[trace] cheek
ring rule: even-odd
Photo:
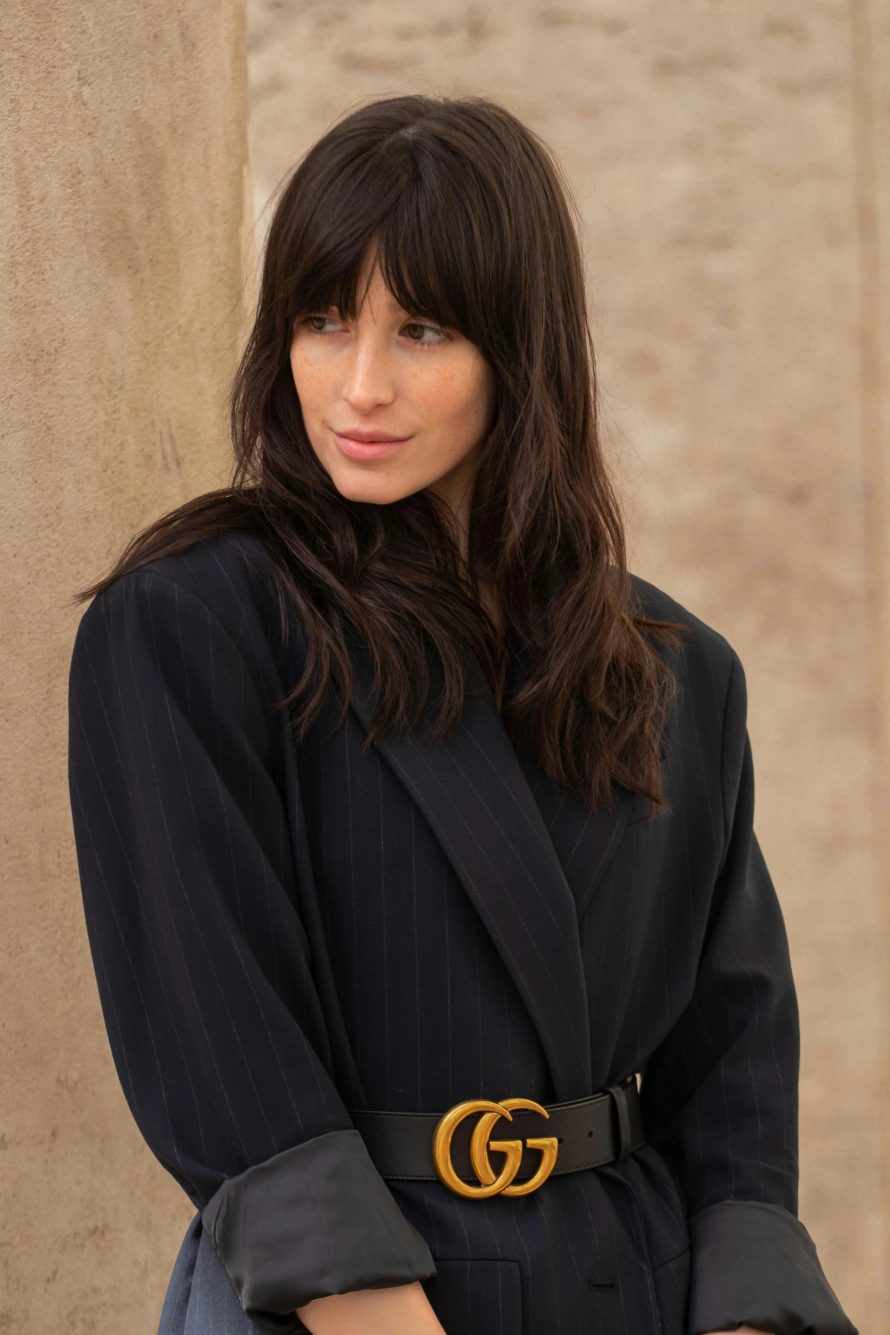
[[[450,430],[462,428],[469,433],[484,431],[490,422],[494,401],[494,376],[489,366],[477,357],[468,364],[442,367],[439,374],[430,377],[422,392],[423,404],[429,423],[434,426],[439,425]]]
[[[290,363],[295,386],[307,428],[310,428],[313,418],[322,410],[332,391],[331,367],[327,366],[325,358],[314,356],[313,351],[300,344],[296,344],[291,350]]]

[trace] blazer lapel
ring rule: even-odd
[[[645,814],[649,804],[613,782],[611,806],[592,810],[581,797],[557,786],[528,755],[520,753],[519,759],[532,796],[541,814],[549,837],[576,903],[579,921],[588,908],[595,890],[616,850],[629,819],[637,808]]]
[[[422,736],[390,736],[375,744],[419,806],[481,916],[532,1017],[548,1060],[558,1101],[584,1097],[592,1092],[589,1020],[575,902],[492,696],[468,696],[463,716],[446,737],[433,745]],[[370,717],[368,684],[356,663],[357,687],[352,701],[355,713],[367,729]]]
[[[614,854],[626,828],[629,816],[637,801],[634,794],[614,783],[612,789],[612,807],[590,811],[575,854],[584,868],[581,878],[583,890],[578,897],[578,914],[579,920],[588,907],[598,884]]]

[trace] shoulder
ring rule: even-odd
[[[632,599],[631,610],[648,618],[669,623],[677,629],[678,649],[672,656],[672,668],[678,677],[698,676],[704,673],[712,680],[729,682],[733,678],[744,684],[744,672],[738,655],[723,635],[719,633],[664,592],[637,576],[631,576]]]
[[[663,591],[637,576],[631,575],[632,609],[649,618],[667,622],[677,626],[682,643],[713,665],[715,669],[729,671],[740,662],[734,649],[723,636]]]
[[[280,611],[275,591],[271,559],[259,538],[241,534],[225,534],[203,540],[184,553],[151,561],[122,575],[98,595],[81,619],[77,640],[131,638],[136,627],[152,627],[152,639],[188,638],[189,631],[200,625],[228,638],[248,657],[274,652],[281,639]]]
[[[744,752],[747,722],[747,689],[744,671],[737,653],[723,636],[665,593],[635,575],[632,579],[632,610],[646,617],[669,623],[677,628],[677,641],[666,654],[674,679],[676,690],[671,731],[676,745],[722,756],[722,763],[734,772],[740,766]]]

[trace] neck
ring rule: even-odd
[[[460,553],[465,563],[469,560],[469,534],[473,495],[479,460],[477,451],[473,451],[453,469],[428,487],[427,491],[438,497],[448,507],[455,529],[455,535]]]
[[[477,464],[474,459],[472,469],[461,472],[457,469],[426,489],[437,496],[448,508],[454,527],[454,534],[460,554],[465,566],[469,564],[469,535],[472,506],[477,469]],[[493,585],[488,580],[478,579],[476,586],[480,602],[497,629],[502,631],[502,620]]]

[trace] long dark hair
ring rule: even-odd
[[[295,606],[309,647],[304,675],[288,700],[300,738],[333,690],[345,715],[353,683],[349,639],[358,639],[373,671],[376,691],[370,738],[418,727],[433,703],[436,736],[453,726],[479,668],[513,736],[555,781],[582,795],[593,807],[609,800],[612,780],[663,807],[659,742],[672,680],[657,642],[670,632],[633,609],[621,522],[598,439],[594,366],[577,221],[558,168],[542,143],[508,111],[485,100],[438,100],[417,96],[374,102],[341,121],[312,148],[282,190],[269,231],[256,319],[233,387],[231,416],[236,466],[232,488],[196,499],[158,521],[129,544],[112,573],[85,596],[149,560],[182,552],[210,535],[242,529],[260,536],[271,555],[281,598]],[[458,331],[477,345],[495,372],[498,403],[474,490],[468,564],[461,559],[442,506],[424,492],[386,506],[353,502],[339,495],[309,444],[290,368],[289,351],[297,318],[333,307],[351,319],[361,303],[360,276],[370,253],[402,308]],[[496,627],[477,597],[481,579],[493,589],[501,616]]]

